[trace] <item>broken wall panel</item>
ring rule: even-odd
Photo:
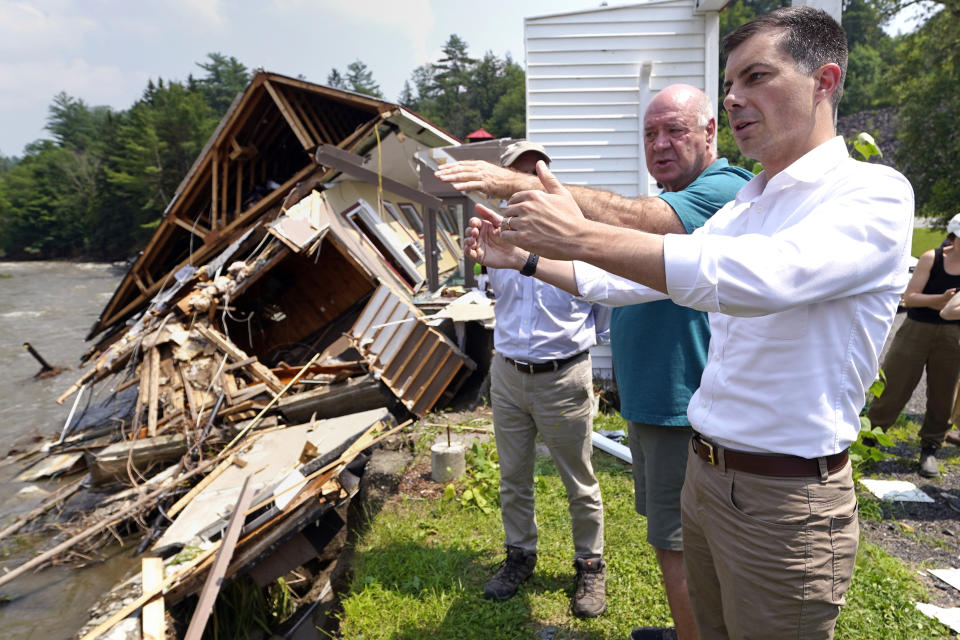
[[[445,393],[454,393],[459,385],[475,368],[475,363],[458,349],[446,336],[428,325],[423,317],[408,299],[381,284],[349,333],[354,346],[367,362],[371,372],[378,376],[413,414],[421,417],[429,411]]]

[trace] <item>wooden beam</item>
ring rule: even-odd
[[[320,130],[320,135],[317,140],[319,142],[326,142],[332,144],[336,144],[336,140],[331,134],[326,124],[324,116],[323,110],[317,110],[310,100],[305,96],[301,96],[302,104],[305,111],[308,112],[310,118]]]
[[[242,159],[237,161],[237,172],[235,194],[235,205],[234,218],[238,217],[242,213],[243,191],[243,167],[246,162]]]
[[[425,207],[438,207],[442,204],[441,200],[433,196],[412,188],[385,176],[378,176],[377,172],[360,166],[361,158],[355,154],[351,153],[332,145],[319,144],[315,156],[316,163],[329,167],[332,167],[352,177],[374,185],[382,183],[384,189],[399,196],[413,201]]]
[[[439,285],[438,260],[437,259],[438,253],[436,233],[436,218],[438,207],[428,206],[423,207],[424,240],[425,267],[427,279],[427,286],[430,291],[436,290]]]
[[[219,199],[219,175],[220,153],[219,148],[214,148],[212,152],[211,178],[211,204],[209,217],[211,231],[215,231],[218,227],[219,211],[218,205]]]
[[[172,217],[170,221],[202,239],[206,237],[206,236],[211,231],[198,222],[194,223],[189,222],[178,217]]]
[[[143,640],[165,640],[164,600],[161,594],[144,605],[141,616]],[[158,557],[144,557],[141,564],[142,593],[149,593],[162,590],[164,574],[164,568],[163,559]]]
[[[289,96],[288,101],[299,119],[307,129],[312,141],[318,143],[323,141],[312,120],[300,101],[300,96],[295,92]]]
[[[228,159],[224,153],[221,158],[222,169],[223,173],[222,177],[220,197],[220,224],[226,227],[229,210],[227,195],[228,197],[229,163]]]
[[[138,289],[142,292],[146,292],[148,289],[147,285],[143,282],[139,275],[135,271],[131,271],[131,274]]]
[[[246,512],[253,498],[253,488],[250,483],[253,474],[248,474],[244,481],[239,498],[229,522],[227,529],[213,565],[208,573],[195,610],[189,626],[183,640],[200,640],[219,591],[221,583],[227,569],[240,535]]]
[[[193,329],[196,331],[235,361],[247,360],[248,355],[214,329],[197,324]],[[261,381],[265,383],[270,390],[276,393],[281,391],[284,387],[269,369],[257,361],[249,366],[250,372]]]
[[[148,351],[149,373],[148,404],[148,423],[147,421],[148,435],[152,437],[156,436],[158,415],[159,395],[160,358],[159,349],[155,346]]]
[[[273,98],[288,124],[300,142],[304,149],[309,149],[313,147],[314,143],[293,111],[287,100],[278,89],[273,86],[270,81],[265,81],[264,86]]]

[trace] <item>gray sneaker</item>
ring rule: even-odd
[[[526,551],[518,547],[506,546],[506,559],[502,563],[499,570],[490,578],[484,589],[484,596],[489,599],[500,601],[508,600],[514,596],[520,584],[529,578],[533,573],[537,559],[536,552]]]
[[[576,617],[587,618],[597,617],[606,611],[605,584],[605,563],[600,557],[588,558],[576,557],[574,563],[577,574],[577,586],[572,601],[572,612]]]
[[[936,448],[932,447],[922,447],[919,459],[919,475],[926,478],[934,478],[940,476],[940,470],[939,465],[936,459]]]

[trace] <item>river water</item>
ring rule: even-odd
[[[79,358],[90,345],[83,340],[119,282],[122,272],[108,264],[49,262],[0,263],[0,459],[13,447],[35,436],[58,436],[70,409],[71,401],[59,406],[54,400],[80,376]],[[81,570],[52,568],[33,574],[25,574],[0,589],[0,598],[10,600],[0,605],[0,637],[13,640],[56,640],[70,638],[88,618],[89,607],[127,571],[136,566],[127,549],[104,551],[112,559]],[[56,482],[18,483],[12,479],[23,466],[0,461],[0,529],[15,515],[35,506],[45,492],[56,489]],[[44,549],[27,547],[18,540],[0,542],[0,564],[10,570]],[[27,341],[51,364],[70,370],[50,379],[35,380],[33,376],[42,368],[24,347]]]

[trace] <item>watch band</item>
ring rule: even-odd
[[[530,252],[527,259],[520,272],[523,276],[533,276],[536,271],[539,258],[538,254]]]

